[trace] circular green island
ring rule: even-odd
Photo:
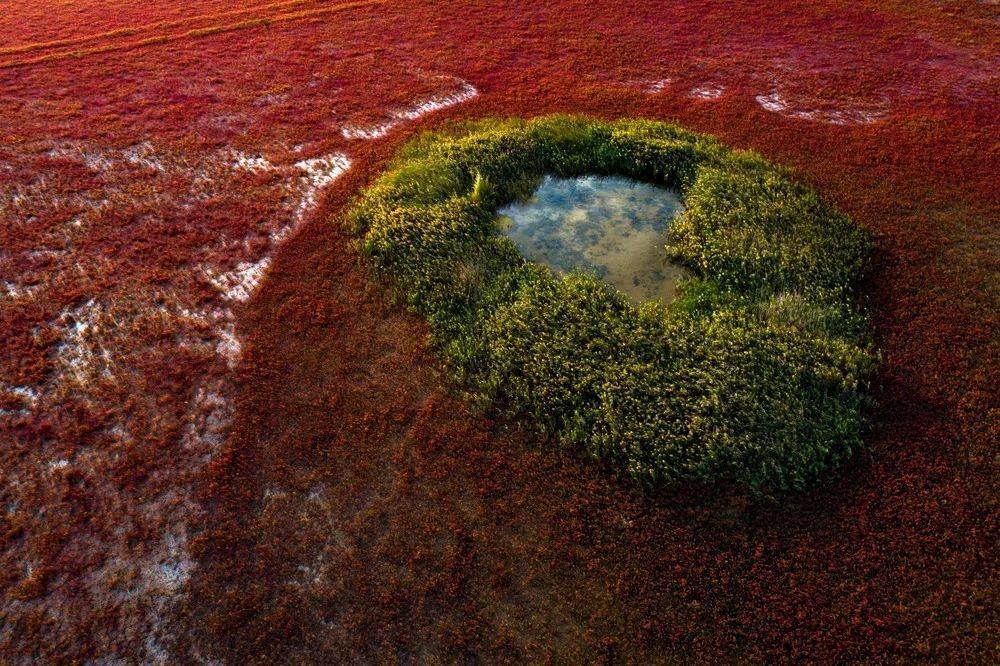
[[[481,120],[422,135],[404,146],[386,172],[361,194],[349,214],[364,256],[429,323],[433,343],[457,379],[475,397],[526,417],[559,445],[576,448],[649,484],[729,483],[760,493],[801,489],[825,476],[861,448],[868,383],[878,358],[854,292],[873,247],[865,231],[782,170],[754,153],[729,149],[714,138],[660,122],[634,119],[608,122],[583,117],[549,116],[526,120]],[[659,226],[637,226],[609,242],[608,227],[585,226],[575,236],[592,239],[614,263],[595,264],[596,250],[573,249],[582,262],[564,266],[523,254],[532,241],[551,254],[553,230],[521,210],[526,225],[512,231],[511,213],[531,195],[560,197],[557,179],[627,179],[672,192],[676,203]],[[669,281],[643,284],[647,272]],[[633,267],[621,247],[637,252]],[[662,257],[665,274],[648,259]]]

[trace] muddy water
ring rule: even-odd
[[[501,231],[512,239],[526,258],[548,266],[560,274],[576,269],[593,272],[622,291],[635,302],[654,300],[669,302],[674,296],[678,281],[688,274],[685,269],[668,261],[663,248],[671,219],[684,208],[677,193],[671,190],[619,177],[587,176],[567,179],[545,176],[528,198],[510,204],[499,211]]]

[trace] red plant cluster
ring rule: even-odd
[[[986,2],[705,2],[682,0],[595,2],[265,2],[46,2],[12,2],[0,19],[0,526],[0,656],[17,659],[248,657],[317,660],[372,658],[552,660],[997,660],[997,359],[998,83],[997,8]],[[766,506],[710,488],[646,494],[601,468],[540,444],[510,421],[479,413],[451,392],[426,344],[426,328],[371,285],[336,216],[408,135],[448,119],[556,111],[671,119],[789,166],[876,235],[880,254],[866,290],[884,360],[869,454],[828,486]]]

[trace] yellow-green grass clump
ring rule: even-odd
[[[761,493],[802,488],[827,474],[861,447],[868,382],[877,358],[853,293],[870,255],[871,241],[862,229],[823,202],[814,192],[756,154],[728,149],[715,139],[660,122],[633,120],[607,122],[578,117],[552,116],[529,120],[485,120],[418,137],[403,148],[387,172],[362,194],[350,213],[363,254],[429,322],[434,344],[458,378],[473,394],[528,417],[558,442],[609,462],[647,483],[730,482]],[[686,209],[672,222],[665,252],[693,272],[670,305],[634,304],[596,276],[578,272],[562,277],[526,260],[496,228],[496,210],[515,199],[542,174],[570,177],[586,174],[617,175],[679,189]]]

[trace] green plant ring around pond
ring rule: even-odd
[[[577,448],[649,484],[732,483],[758,493],[801,489],[822,478],[861,448],[868,383],[876,363],[866,320],[855,304],[855,289],[873,247],[865,231],[759,155],[727,148],[713,138],[659,122],[636,120],[606,122],[582,117],[550,116],[527,120],[482,120],[419,136],[404,147],[385,173],[363,192],[349,214],[363,255],[429,323],[433,344],[470,394],[525,415],[560,444]],[[543,174],[571,177],[587,174],[616,175],[679,189],[686,209],[672,222],[665,252],[693,272],[670,304],[634,304],[596,276],[575,271],[563,277],[523,259],[511,240],[498,233],[496,211],[520,196]]]

